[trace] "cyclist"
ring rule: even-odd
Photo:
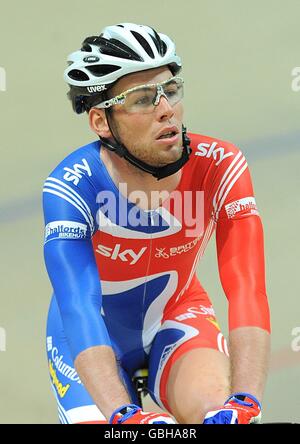
[[[90,127],[98,139],[72,152],[52,172],[44,184],[45,262],[54,291],[48,316],[47,345],[50,376],[57,401],[60,421],[64,423],[173,423],[247,423],[260,421],[261,404],[268,367],[270,324],[265,284],[263,230],[256,204],[249,170],[243,153],[233,144],[211,137],[186,132],[183,122],[183,80],[180,76],[181,63],[171,39],[147,26],[124,23],[106,27],[100,35],[86,38],[80,49],[69,56],[65,79],[70,88],[68,94],[76,114],[87,113]],[[229,304],[229,352],[208,295],[196,276],[195,270],[215,230],[220,279]],[[165,413],[143,412],[131,382],[137,368],[149,368],[149,393]]]

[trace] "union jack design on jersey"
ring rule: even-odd
[[[230,143],[195,134],[189,134],[193,152],[181,171],[181,177],[178,186],[158,207],[148,211],[141,209],[119,192],[101,159],[101,143],[97,141],[80,148],[69,155],[57,166],[47,179],[44,186],[45,242],[45,261],[54,292],[48,319],[48,335],[59,350],[68,366],[74,367],[74,360],[81,351],[96,345],[108,345],[113,348],[130,391],[130,377],[137,368],[149,366],[149,383],[151,395],[160,406],[166,406],[165,384],[170,370],[170,358],[178,357],[192,347],[211,347],[227,354],[227,345],[214,316],[205,315],[200,307],[211,310],[211,302],[196,275],[196,268],[215,230],[216,235],[218,259],[221,282],[229,302],[229,329],[251,324],[269,330],[269,319],[264,280],[263,249],[263,237],[260,217],[251,204],[242,208],[242,218],[238,217],[244,199],[251,203],[254,198],[250,175],[245,158],[240,150]],[[60,375],[54,388],[59,398],[58,386],[71,384],[63,399],[59,400],[64,416],[93,402],[82,385],[73,386],[66,375]],[[241,249],[250,231],[252,235],[251,245]],[[132,402],[136,402],[132,390]],[[54,362],[52,373],[56,371]]]

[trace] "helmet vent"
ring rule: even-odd
[[[153,59],[154,59],[154,54],[151,47],[147,41],[142,35],[135,31],[131,31],[132,34],[135,38],[140,44],[149,56]]]
[[[150,34],[151,37],[158,51],[161,56],[164,56],[167,50],[167,47],[165,43],[160,37],[158,33],[152,28],[151,28],[154,34],[154,36]]]
[[[165,54],[167,51],[167,47],[166,43],[162,40],[161,41],[162,49],[161,53],[162,51],[162,55],[166,55]]]
[[[99,52],[103,54],[108,55],[115,57],[132,60],[139,61],[143,61],[141,57],[134,51],[129,47],[120,41],[116,39],[111,39],[109,40],[100,36],[96,38],[93,38],[93,42],[89,42],[99,47]]]
[[[85,81],[89,80],[89,78],[87,74],[80,70],[74,69],[73,68],[68,74],[69,77],[74,80],[79,81]]]
[[[101,77],[121,69],[122,68],[118,66],[106,65],[91,65],[86,67],[86,69],[94,75],[94,76]]]

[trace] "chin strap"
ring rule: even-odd
[[[148,164],[144,162],[132,155],[124,145],[118,142],[112,142],[105,138],[100,138],[103,145],[109,150],[114,152],[121,157],[124,157],[128,162],[142,170],[152,175],[159,180],[173,174],[182,168],[183,165],[187,162],[192,151],[190,144],[190,140],[186,133],[186,128],[182,125],[182,136],[183,150],[181,158],[174,162],[169,164],[162,167],[156,167]]]

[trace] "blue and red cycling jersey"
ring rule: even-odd
[[[80,148],[68,155],[51,173],[44,184],[45,245],[45,262],[54,292],[52,307],[62,323],[73,360],[83,350],[96,345],[111,345],[119,358],[126,355],[137,361],[142,361],[150,349],[155,336],[168,312],[203,290],[195,271],[215,230],[219,272],[222,285],[229,302],[229,328],[256,326],[270,331],[269,313],[265,285],[263,237],[262,225],[255,201],[249,170],[243,153],[231,143],[196,134],[190,134],[192,153],[189,161],[184,165],[178,187],[156,209],[144,210],[133,203],[122,194],[112,180],[100,156],[102,142],[96,141]]]

